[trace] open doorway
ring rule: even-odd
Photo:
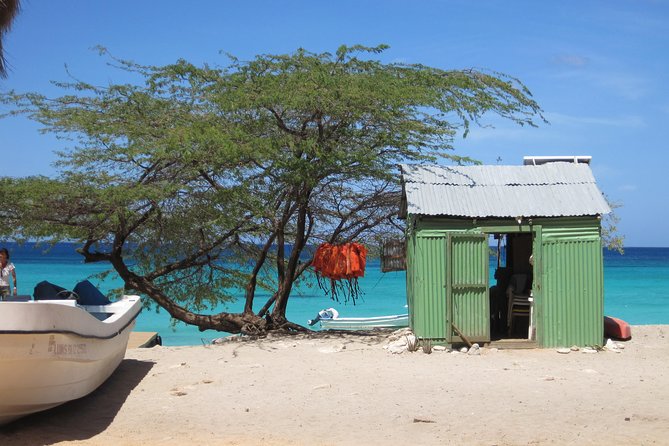
[[[532,254],[533,238],[532,233],[501,233],[492,235],[491,239],[492,243],[491,268],[494,273],[491,278],[489,294],[490,300],[490,340],[509,339],[533,339],[532,319],[533,301],[532,293],[533,277],[533,259]]]

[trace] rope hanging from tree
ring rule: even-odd
[[[319,287],[324,290],[326,294],[330,293],[334,300],[339,301],[339,295],[344,294],[344,303],[351,299],[355,303],[362,293],[359,288],[357,279],[364,276],[366,261],[367,249],[361,244],[353,242],[339,245],[335,245],[327,243],[322,244],[317,248],[312,261],[312,265],[315,271]]]

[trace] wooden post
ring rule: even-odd
[[[451,325],[453,329],[456,333],[466,344],[470,349],[472,346],[472,344],[462,333],[455,325],[454,323],[451,323]]]

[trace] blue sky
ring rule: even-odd
[[[91,48],[98,44],[106,47],[116,56],[145,64],[169,64],[182,57],[194,63],[226,64],[220,50],[247,60],[258,54],[289,53],[300,47],[314,52],[335,51],[340,44],[390,45],[390,49],[379,57],[385,61],[415,62],[446,69],[479,68],[498,71],[517,77],[529,87],[550,122],[537,128],[521,127],[491,119],[485,122],[493,127],[474,128],[466,139],[455,140],[456,152],[489,163],[520,164],[524,155],[593,155],[592,168],[600,186],[610,199],[623,205],[617,212],[622,220],[619,226],[628,246],[669,246],[669,201],[665,194],[669,189],[669,86],[669,0],[531,1],[440,1],[350,0],[326,2],[310,1],[229,1],[205,0],[185,2],[149,0],[83,1],[23,0],[21,13],[5,39],[6,56],[10,67],[9,79],[0,80],[0,90],[35,91],[49,95],[60,94],[49,81],[69,79],[64,65],[74,77],[102,85],[125,80],[122,73],[111,69]],[[53,175],[54,151],[67,143],[39,133],[39,126],[22,118],[0,120],[0,176]]]

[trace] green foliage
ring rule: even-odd
[[[624,236],[618,233],[618,224],[620,220],[619,216],[616,214],[615,210],[623,205],[616,202],[612,202],[607,196],[606,198],[611,209],[611,213],[605,215],[602,220],[602,242],[603,246],[610,250],[614,250],[624,255]]]
[[[396,165],[401,162],[472,161],[452,153],[454,138],[491,112],[521,125],[534,125],[542,111],[521,82],[507,75],[471,70],[444,70],[415,64],[385,63],[366,57],[386,50],[381,47],[342,46],[334,53],[312,53],[302,49],[287,55],[261,55],[246,63],[231,56],[227,67],[196,66],[182,59],[166,67],[145,66],[111,57],[103,47],[98,51],[118,67],[142,80],[142,84],[97,86],[83,82],[55,83],[69,94],[56,98],[10,92],[0,96],[0,101],[11,106],[10,114],[24,114],[44,125],[44,130],[72,140],[70,150],[59,154],[59,178],[4,179],[0,200],[3,216],[12,222],[4,236],[79,240],[86,261],[109,261],[130,288],[138,289],[169,310],[173,316],[208,329],[213,319],[192,313],[231,297],[234,290],[244,290],[249,314],[258,285],[272,291],[272,299],[256,312],[259,318],[273,305],[272,321],[282,321],[292,285],[310,265],[305,259],[310,246],[325,241],[365,240],[395,230],[399,191]],[[218,329],[235,330],[219,321]]]

